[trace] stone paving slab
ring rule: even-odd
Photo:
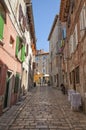
[[[0,129],[1,130],[86,130],[86,115],[82,112],[81,111],[75,112],[71,110],[71,107],[69,101],[68,103],[68,99],[67,95],[63,95],[60,90],[51,88],[52,87],[36,87],[31,91],[32,97],[31,96],[30,100],[27,100],[29,97],[25,100],[25,104],[22,108],[18,115],[17,116],[12,123],[8,122],[7,129],[6,127],[5,129],[6,125],[4,125],[3,126],[5,120],[3,120],[3,124],[2,123],[3,129]],[[6,118],[8,117],[7,115]]]
[[[10,125],[11,125],[20,113],[23,109],[28,101],[30,100],[31,96],[31,95],[29,92],[27,95],[27,99],[26,97],[23,97],[21,101],[20,101],[16,104],[14,105],[7,111],[1,116],[0,117],[0,130],[8,130]],[[26,98],[26,99],[25,100],[25,98]]]

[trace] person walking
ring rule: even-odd
[[[65,93],[65,87],[63,83],[61,85],[61,90],[64,95]]]

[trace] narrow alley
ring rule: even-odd
[[[40,87],[36,87],[32,89],[29,93],[30,93],[25,100],[25,105],[22,105],[24,106],[20,108],[21,110],[20,114],[19,112],[18,112],[16,117],[12,123],[9,122],[7,127],[6,125],[5,127],[6,119],[8,120],[8,114],[5,113],[5,116],[3,120],[3,116],[1,117],[0,118],[0,130],[20,130],[86,130],[86,115],[84,115],[84,113],[80,111],[76,111],[76,112],[71,110],[71,107],[69,101],[68,103],[68,99],[67,95],[63,95],[59,89],[56,89],[48,86],[48,87],[42,86]],[[11,110],[10,108],[9,112],[9,114]],[[11,116],[11,121],[13,120]],[[15,110],[12,112],[15,113]]]
[[[55,0],[57,1],[49,0],[0,0],[0,130],[86,130],[86,0]]]

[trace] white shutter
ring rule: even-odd
[[[86,29],[86,7],[85,2],[83,6],[83,10],[84,20],[84,26]]]
[[[77,29],[77,25],[76,23],[75,29],[76,41],[76,46],[78,43],[78,36]]]

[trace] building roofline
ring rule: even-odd
[[[46,52],[41,54],[36,54],[36,56],[44,55],[48,55],[49,53],[50,52]]]
[[[48,41],[49,41],[53,32],[55,26],[58,18],[59,16],[60,15],[56,15],[54,19],[54,21],[52,25],[51,30],[48,37]]]
[[[33,39],[33,43],[35,44],[35,49],[36,47],[36,41],[35,30],[34,19],[33,15],[32,4],[30,3],[32,5],[29,6],[26,2],[26,5],[28,9],[28,14],[30,22],[29,21],[31,35]]]

